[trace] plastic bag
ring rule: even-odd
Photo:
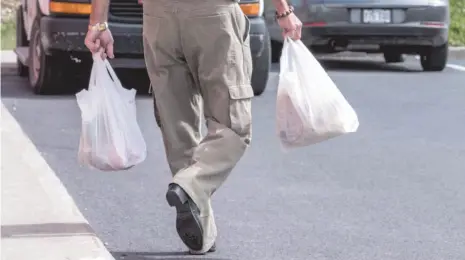
[[[284,148],[300,147],[318,143],[343,134],[357,131],[359,124],[357,114],[341,93],[324,69],[308,49],[300,40],[296,41],[287,38],[284,43],[282,54],[280,61],[280,71],[277,98],[277,133]]]
[[[128,90],[123,87],[111,66],[107,60],[102,60],[98,53],[93,58],[94,60],[88,90],[83,90],[76,94],[77,102],[81,112],[82,125],[78,156],[80,163],[90,167],[105,171],[112,171],[128,169],[145,160],[147,154],[145,141],[137,122],[135,97],[136,93],[135,89]]]

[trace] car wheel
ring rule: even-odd
[[[44,50],[40,37],[41,34],[39,18],[35,20],[32,27],[31,38],[29,46],[29,67],[28,71],[30,84],[33,89],[35,94],[58,94],[60,89],[65,89],[62,80],[63,79],[62,75],[65,69],[66,65],[61,62],[57,57],[47,55]]]
[[[276,63],[278,63],[280,60],[281,55],[283,46],[283,43],[277,41],[271,40],[271,62]]]
[[[261,56],[254,59],[252,77],[251,81],[255,97],[261,95],[265,90],[267,85],[271,63],[271,50],[270,41],[268,35],[266,35],[264,44]]]
[[[24,47],[28,46],[28,42],[26,33],[24,28],[23,21],[23,13],[22,6],[17,7],[16,16],[16,47]],[[29,73],[28,72],[28,67],[22,64],[22,63],[18,58],[17,60],[17,74],[21,77],[27,77]]]
[[[446,67],[448,55],[448,44],[444,44],[444,45],[436,47],[433,47],[429,49],[421,55],[421,64],[424,71],[441,71]]]
[[[395,63],[404,62],[404,58],[402,54],[401,53],[391,52],[384,52],[384,58],[387,63]]]

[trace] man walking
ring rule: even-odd
[[[217,233],[211,202],[211,196],[222,184],[244,153],[251,140],[251,101],[253,94],[251,83],[252,63],[249,42],[249,20],[242,12],[238,3],[232,0],[144,0],[143,32],[145,59],[154,94],[156,119],[161,129],[168,163],[173,175],[173,180],[169,185],[166,197],[169,205],[177,209],[176,228],[181,239],[193,255],[216,251],[215,241]],[[103,49],[103,55],[113,58],[113,38],[107,27],[108,0],[92,0],[92,11],[89,28],[86,38],[86,46],[93,52]],[[285,37],[300,39],[301,31],[301,22],[293,13],[292,7],[284,0],[273,0],[277,10],[276,17]],[[202,140],[200,133],[200,118],[202,112],[205,116],[208,132]]]

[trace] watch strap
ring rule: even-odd
[[[89,25],[88,30],[92,30],[101,32],[106,30],[107,28],[108,30],[108,23],[106,22],[101,22],[103,23],[98,23],[91,25]]]

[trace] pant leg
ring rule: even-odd
[[[155,116],[162,132],[167,160],[173,175],[191,164],[194,149],[201,141],[200,126],[201,98],[191,73],[186,63],[181,46],[179,26],[173,6],[158,0],[144,1],[144,26],[143,30],[145,59],[153,90]]]
[[[181,20],[183,49],[189,66],[199,84],[204,104],[204,111],[207,122],[207,135],[194,150],[192,166],[181,170],[175,177],[175,181],[186,182],[194,189],[194,193],[203,200],[210,197],[215,190],[224,182],[230,172],[243,155],[251,139],[251,99],[254,94],[250,83],[252,68],[249,40],[249,22],[237,3],[229,0],[191,0],[189,1],[178,1],[185,4],[179,9]]]
[[[175,175],[174,181],[184,187],[188,187],[190,193],[201,210],[201,217],[204,230],[204,251],[209,249],[216,237],[216,230],[213,213],[210,202],[211,195],[221,186],[244,153],[251,140],[251,100],[253,96],[253,91],[250,83],[252,68],[249,40],[249,21],[242,12],[238,4],[229,0],[190,0],[181,2],[178,8],[181,24],[182,46],[188,64],[195,78],[199,85],[204,104],[204,111],[207,124],[207,134],[193,152],[193,164],[189,167],[183,169]]]
[[[153,88],[155,117],[162,133],[167,160],[174,177],[183,169],[187,168],[193,164],[193,154],[201,139],[200,128],[201,99],[199,88],[184,57],[181,44],[179,26],[176,11],[176,2],[169,0],[145,0],[144,5],[144,51],[147,68]],[[216,238],[217,232],[209,197],[201,201],[189,184],[189,180],[184,182],[177,182],[189,195],[199,207],[211,212],[207,217],[201,217],[201,224],[204,231],[204,248],[202,252],[209,250]],[[207,242],[206,237],[210,238]]]
[[[253,93],[250,83],[251,61],[248,39],[248,22],[238,5],[228,0],[144,0],[144,37],[147,65],[153,86],[168,160],[174,176],[173,181],[183,187],[200,209],[202,226],[204,231],[204,248],[200,251],[207,251],[214,242],[217,234],[210,198],[213,193],[224,181],[243,154],[251,139],[251,100]],[[198,114],[200,111],[196,94],[183,97],[184,93],[189,93],[193,89],[184,87],[195,82],[199,85],[204,101],[204,107],[208,131],[207,136],[200,142]],[[190,75],[191,79],[181,81],[184,75]],[[175,34],[181,28],[178,39]]]

